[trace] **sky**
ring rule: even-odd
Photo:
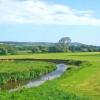
[[[70,37],[72,40],[72,42],[78,42],[91,45],[98,45],[100,46],[100,21],[100,8],[99,3],[100,5],[100,0],[0,0],[0,41],[11,41],[30,42],[57,42],[60,38],[65,37]]]

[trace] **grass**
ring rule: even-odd
[[[78,95],[84,95],[90,97],[94,100],[98,99],[99,100],[100,98],[100,62],[96,63],[96,62],[90,63],[93,65],[89,66],[85,65],[85,67],[84,65],[80,67],[84,67],[80,69],[79,70],[75,70],[75,69],[70,72],[68,75],[66,72],[64,76],[63,74],[63,76],[59,81],[58,85],[60,88],[58,89],[64,91],[74,93]]]
[[[61,59],[66,60],[71,59],[75,60],[88,61],[100,61],[100,52],[88,52],[84,53],[48,53],[44,54],[46,53],[34,54],[19,55],[12,55],[0,56],[0,59],[26,59],[24,58],[28,59],[27,58],[31,59],[29,58],[34,59],[34,58],[37,59]]]
[[[6,83],[8,81],[20,81],[34,79],[53,70],[55,69],[55,64],[51,63],[44,62],[30,61],[4,61],[0,62],[0,85],[2,85]]]
[[[14,93],[2,92],[0,93],[0,97],[5,99],[2,100],[28,100],[26,99],[31,100],[92,100],[100,100],[100,53],[98,52],[94,52],[92,53],[62,53],[38,54],[20,55],[15,55],[1,56],[0,59],[12,59],[16,58],[19,59],[23,58],[40,59],[51,59],[70,60],[72,59],[76,61],[77,60],[79,60],[83,62],[80,66],[72,65],[70,66],[72,66],[71,70],[69,70],[66,72],[59,78],[55,80],[49,81],[37,88],[26,89],[20,90],[19,91]],[[84,62],[85,60],[87,63]]]

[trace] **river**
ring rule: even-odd
[[[47,74],[43,76],[36,80],[32,80],[28,82],[28,83],[24,85],[14,89],[10,89],[9,92],[13,92],[23,88],[26,88],[37,87],[49,80],[52,80],[59,77],[67,70],[68,66],[64,64],[58,64],[56,65],[57,67],[55,71],[54,69],[54,71]]]

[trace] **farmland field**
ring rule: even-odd
[[[33,54],[19,55],[14,55],[0,56],[0,59],[3,60],[8,60],[8,61],[1,61],[0,66],[0,75],[2,75],[2,72],[9,72],[9,73],[18,71],[18,72],[26,70],[31,66],[33,62],[29,61],[26,61],[24,64],[22,60],[18,63],[19,65],[17,66],[16,67],[16,62],[13,62],[9,61],[10,58],[10,60],[17,59],[42,59],[61,60],[66,60],[66,64],[67,62],[67,60],[79,61],[83,62],[81,64],[77,65],[72,64],[67,66],[71,67],[69,70],[64,73],[61,77],[51,81],[48,81],[42,85],[36,88],[24,89],[11,93],[10,93],[6,91],[1,91],[0,94],[0,100],[100,100],[100,53],[98,52],[88,53],[55,53],[37,54]],[[50,63],[42,62],[40,62],[40,65],[36,60],[33,65],[35,64],[36,65],[35,68],[33,66],[33,71],[37,68],[40,72],[41,68],[45,73],[45,69],[49,71],[46,72],[54,70],[55,67],[53,66],[56,64],[51,63],[51,65],[51,67],[48,67],[50,64]],[[15,69],[12,68],[14,67],[10,67],[10,69],[7,69],[8,64],[10,66],[14,65]],[[24,65],[26,65],[27,66],[23,68]],[[4,65],[5,65],[3,68],[1,67]],[[21,67],[20,63],[21,64],[23,65]],[[46,64],[46,67],[45,66]],[[15,70],[16,69],[18,70]]]

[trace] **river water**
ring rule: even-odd
[[[28,82],[28,83],[24,85],[14,89],[10,89],[9,92],[13,92],[23,88],[27,88],[36,87],[40,86],[40,85],[49,80],[52,80],[61,76],[67,69],[68,68],[67,65],[63,64],[58,64],[56,65],[57,67],[55,71],[54,69],[54,71],[47,74],[36,80],[32,80]]]

